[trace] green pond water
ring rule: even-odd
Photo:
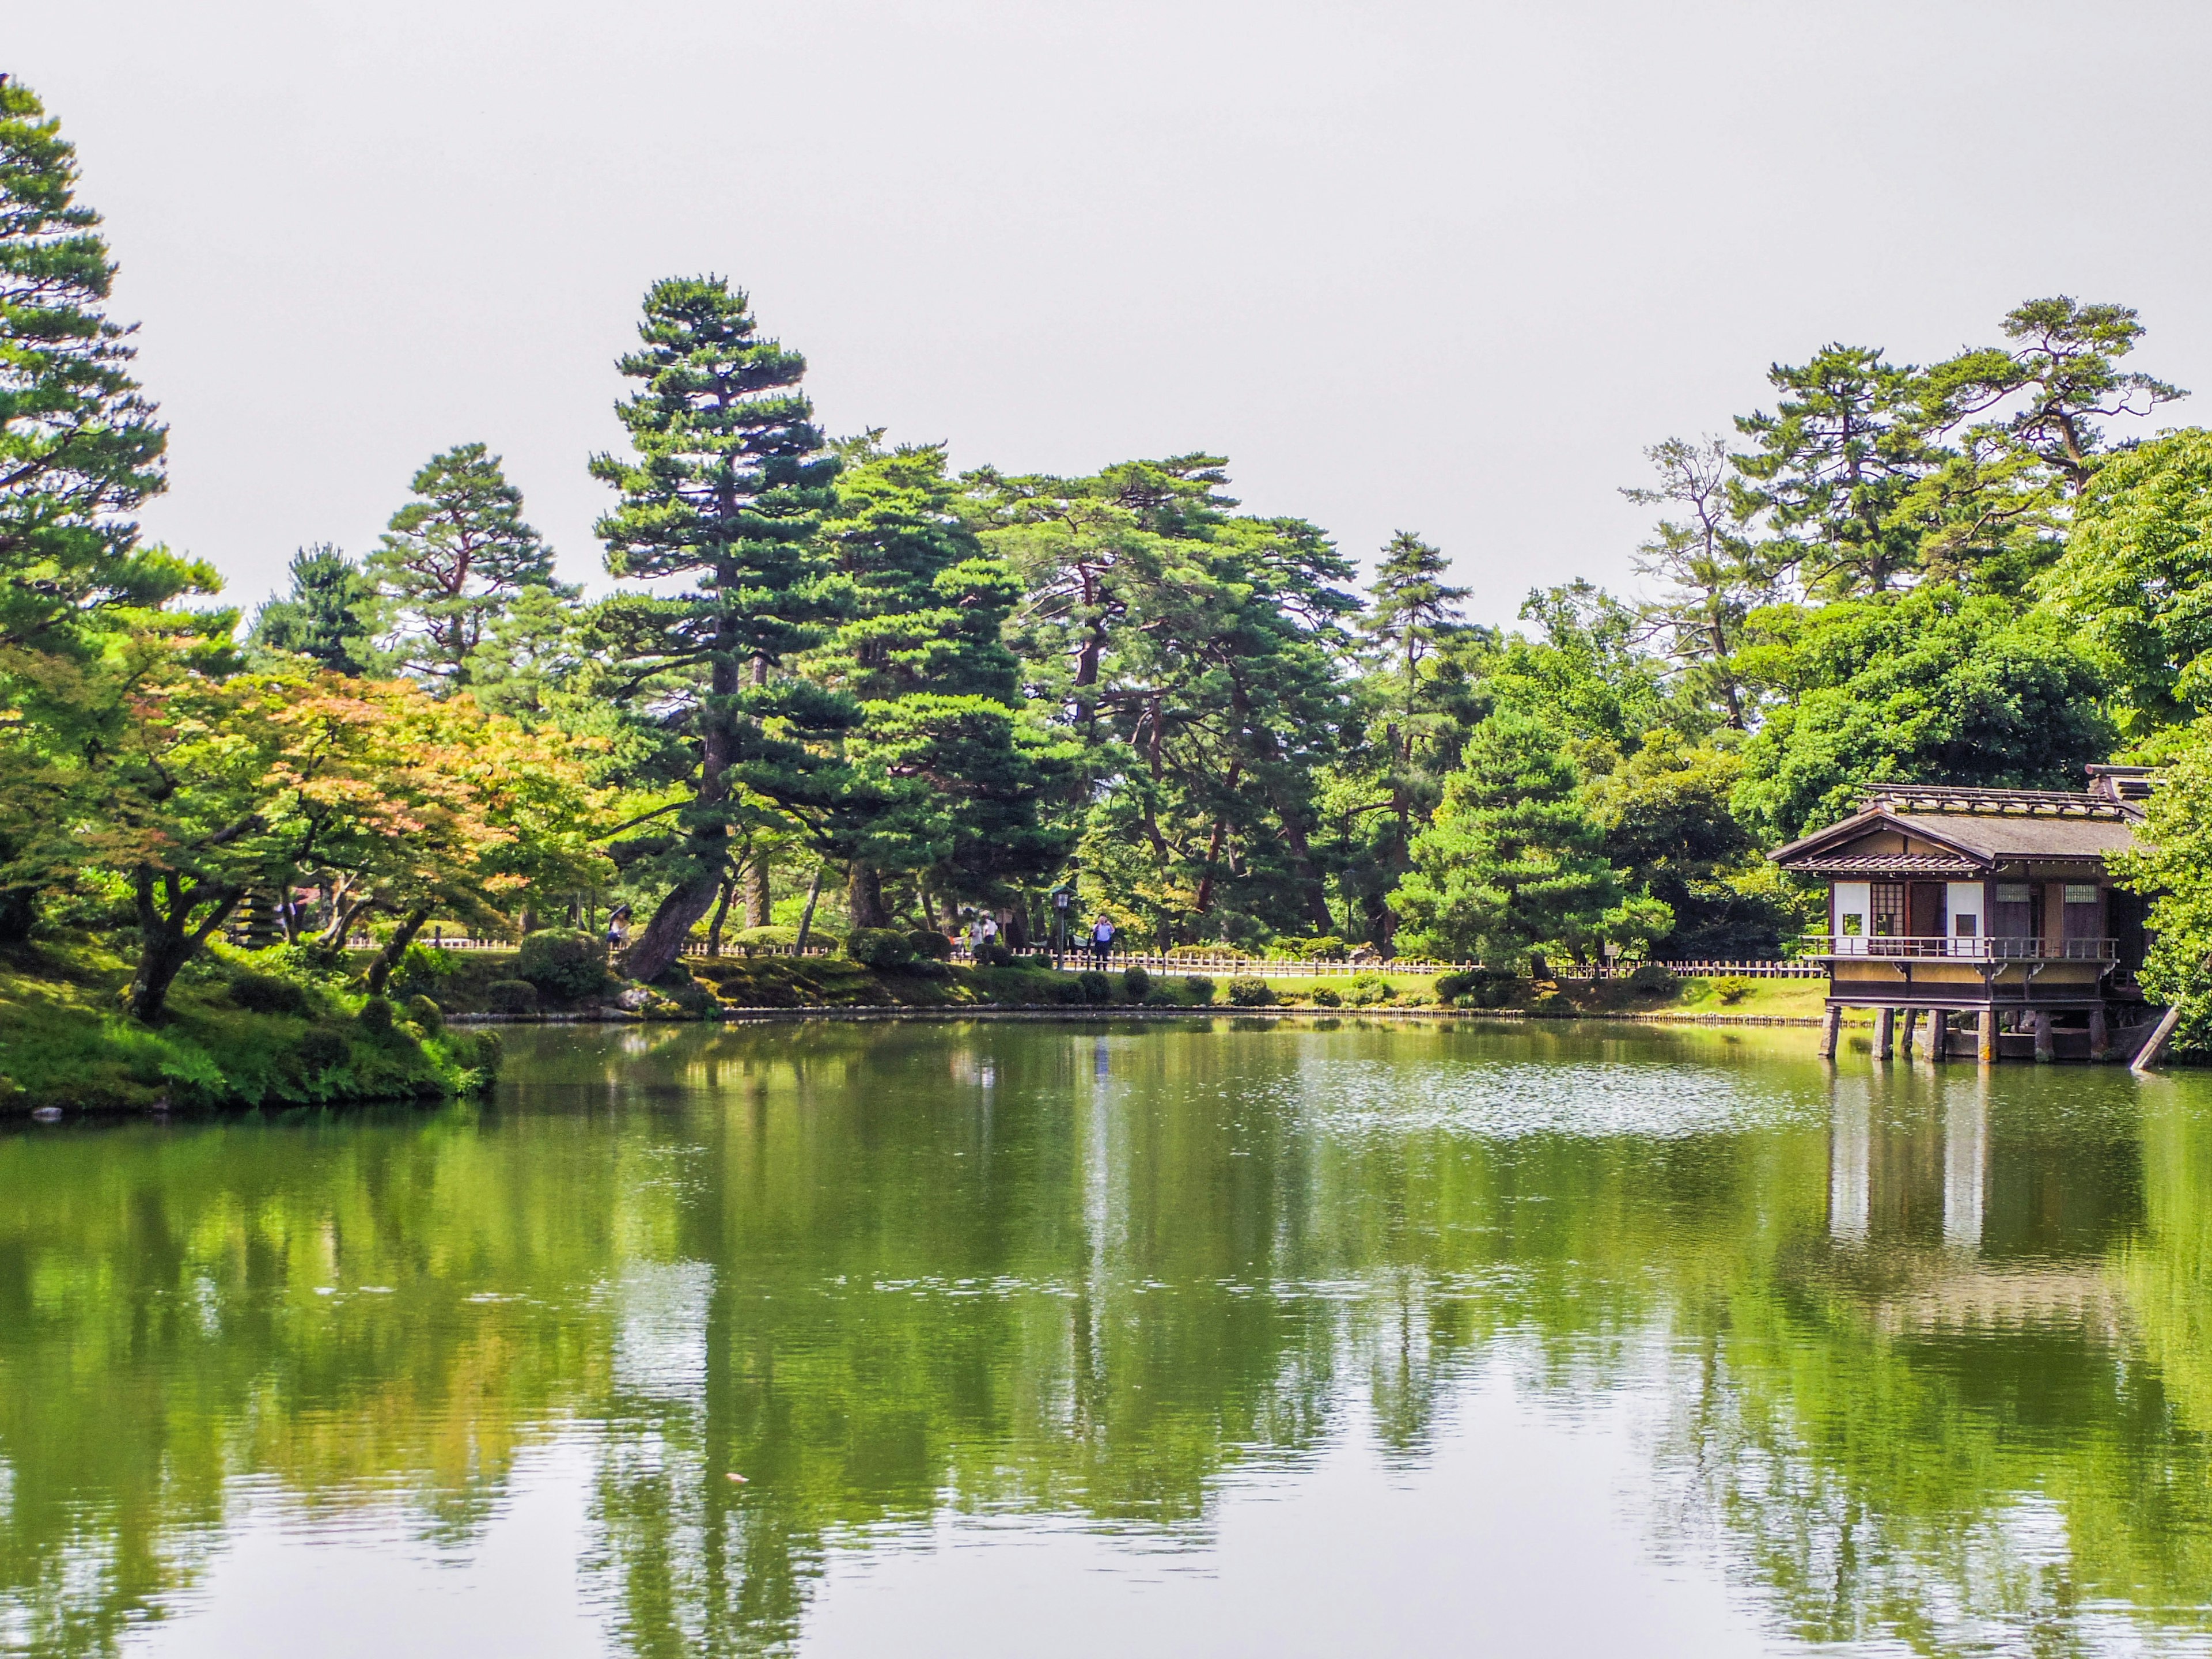
[[[0,1133],[0,1651],[47,1655],[1050,1655],[2199,1653],[2212,1644],[2212,1076],[2135,1080],[2118,1068],[1821,1064],[1806,1031],[1388,1023],[1342,1020],[902,1024],[518,1031],[495,1100],[441,1111],[27,1127]]]

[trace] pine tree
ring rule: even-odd
[[[471,442],[436,455],[415,474],[410,485],[415,498],[396,512],[365,567],[390,617],[389,646],[401,667],[432,683],[455,688],[471,683],[472,658],[518,597],[532,588],[555,589],[552,552],[522,517],[522,496],[504,476],[501,459],[482,444]]]
[[[368,638],[374,628],[375,587],[367,574],[334,544],[320,543],[297,550],[289,565],[289,592],[266,601],[255,614],[248,643],[260,650],[300,655],[334,672],[358,676],[371,672],[375,653]]]
[[[882,872],[903,871],[956,898],[1004,897],[1003,886],[1045,873],[1065,856],[1072,835],[1040,823],[1041,800],[1072,776],[1072,753],[1024,710],[1018,660],[1001,638],[1006,620],[1020,597],[1020,582],[1003,560],[988,554],[960,514],[941,445],[881,451],[871,435],[842,447],[848,462],[834,517],[824,526],[823,547],[848,586],[848,616],[832,643],[807,663],[808,672],[859,702],[861,719],[846,741],[854,775],[830,822],[833,849],[848,861],[848,906],[854,926],[886,926],[890,919],[879,891]]]
[[[1461,606],[1468,591],[1443,582],[1449,562],[1441,550],[1409,532],[1400,531],[1379,556],[1368,611],[1358,624],[1368,638],[1370,668],[1355,716],[1370,740],[1358,745],[1352,767],[1367,787],[1358,810],[1375,830],[1352,866],[1370,937],[1387,945],[1395,922],[1383,896],[1405,871],[1416,823],[1433,811],[1441,793],[1442,777],[1455,757],[1458,676],[1437,676],[1433,661],[1439,650],[1465,629]]]
[[[204,574],[137,544],[137,526],[128,516],[166,484],[161,464],[167,434],[131,373],[132,327],[109,321],[103,311],[115,273],[94,210],[74,202],[75,153],[31,89],[0,80],[0,644],[53,650],[101,604],[159,604]]]
[[[1577,777],[1550,725],[1532,715],[1503,710],[1487,718],[1470,737],[1463,765],[1449,780],[1434,821],[1413,843],[1413,869],[1389,900],[1403,921],[1402,940],[1429,954],[1455,957],[1518,958],[1553,943],[1579,951],[1590,939],[1665,931],[1664,907],[1646,899],[1625,900],[1621,875],[1603,857],[1603,834],[1585,805]]]
[[[621,490],[621,504],[598,524],[611,575],[653,580],[688,577],[694,586],[677,598],[633,594],[600,617],[635,688],[682,720],[698,761],[690,797],[672,847],[653,855],[653,872],[670,887],[629,952],[629,970],[649,980],[673,962],[690,929],[715,902],[728,859],[731,823],[748,810],[743,790],[787,807],[827,811],[838,796],[836,769],[803,739],[844,727],[857,716],[849,698],[775,672],[787,657],[818,641],[837,607],[812,542],[823,513],[833,504],[837,459],[827,453],[800,384],[805,359],[759,334],[746,297],[718,277],[666,278],[647,293],[639,349],[620,359],[621,373],[641,385],[618,410],[636,453],[634,460],[601,454],[590,464],[593,476]]]
[[[106,635],[129,617],[185,592],[212,592],[221,586],[212,569],[139,544],[133,512],[164,487],[165,429],[131,375],[131,330],[104,314],[115,270],[93,210],[75,202],[76,155],[33,92],[0,76],[0,706],[10,717],[0,721],[0,941],[25,938],[34,919],[35,884],[8,878],[40,814],[38,777],[78,763],[109,741],[120,702],[87,676]]]

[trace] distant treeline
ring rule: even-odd
[[[1716,436],[1653,447],[1638,600],[1579,582],[1527,594],[1517,632],[1468,624],[1446,553],[1407,530],[1381,549],[1370,584],[1311,522],[1240,512],[1220,455],[1132,460],[1079,477],[951,471],[944,446],[828,436],[816,425],[799,353],[762,333],[744,295],[713,276],[657,283],[624,358],[626,452],[579,459],[611,491],[598,531],[615,591],[593,601],[566,585],[489,446],[465,442],[428,459],[374,548],[301,550],[288,587],[252,616],[211,607],[212,568],[140,540],[132,514],[163,483],[164,428],[132,377],[129,331],[104,315],[113,266],[58,128],[28,88],[0,90],[0,937],[56,927],[136,930],[138,1014],[157,1018],[168,981],[245,903],[303,891],[326,946],[374,923],[393,961],[422,927],[635,908],[629,969],[652,978],[696,932],[792,921],[804,904],[848,927],[946,926],[978,906],[1034,926],[1058,884],[1138,941],[1311,949],[1328,939],[1454,958],[1662,948],[1674,957],[1771,955],[1807,922],[1808,897],[1760,857],[1884,780],[2076,788],[2084,763],[2127,756],[2167,769],[2140,879],[2163,894],[2155,987],[2198,995],[2212,939],[2200,651],[2212,635],[2212,436],[2196,428],[2116,442],[2106,428],[2185,395],[2128,365],[2144,331],[2130,309],[2059,296],[2019,306],[1984,344],[1924,367],[1841,343],[1770,370],[1774,401]]]

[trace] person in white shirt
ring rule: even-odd
[[[1097,917],[1091,929],[1091,938],[1095,966],[1103,969],[1115,937],[1115,928],[1109,918],[1102,913]]]

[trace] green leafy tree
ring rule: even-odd
[[[1609,774],[1590,781],[1587,799],[1608,861],[1623,871],[1631,888],[1666,903],[1674,920],[1667,940],[1670,955],[1693,959],[1732,959],[1774,956],[1784,933],[1799,931],[1802,901],[1791,882],[1761,856],[1763,850],[1731,809],[1731,797],[1743,771],[1738,750],[1674,738],[1648,742]]]
[[[374,581],[334,544],[322,543],[297,550],[289,564],[289,591],[265,602],[255,613],[248,643],[259,650],[299,655],[331,672],[355,676],[367,674],[383,665],[370,639],[375,629],[376,589]]]
[[[1519,959],[1555,944],[1582,956],[1594,940],[1643,941],[1664,933],[1671,920],[1663,904],[1629,892],[1622,873],[1605,859],[1602,830],[1589,811],[1578,779],[1553,726],[1534,715],[1503,709],[1486,719],[1470,737],[1463,765],[1449,780],[1433,823],[1413,842],[1412,870],[1389,901],[1401,917],[1401,943],[1427,954],[1454,958]]]
[[[400,668],[436,684],[456,688],[471,683],[480,652],[506,613],[521,596],[535,589],[572,599],[578,589],[560,590],[553,581],[553,553],[522,517],[522,496],[504,476],[501,461],[481,443],[469,443],[435,455],[415,474],[410,484],[414,497],[395,513],[365,568],[389,623],[388,647]]]
[[[1586,770],[1608,769],[1611,755],[1633,749],[1646,732],[1671,726],[1696,726],[1698,712],[1670,695],[1667,663],[1643,648],[1647,629],[1637,611],[1585,580],[1546,590],[1532,590],[1520,610],[1520,619],[1538,624],[1539,636],[1509,635],[1486,668],[1488,689],[1501,703],[1553,720],[1579,751]]]
[[[833,506],[837,458],[826,453],[801,383],[805,359],[759,333],[746,296],[718,277],[666,278],[647,293],[639,349],[620,359],[621,372],[640,386],[618,410],[635,452],[633,459],[597,456],[591,471],[621,491],[621,505],[599,522],[611,574],[650,580],[686,578],[696,585],[682,594],[632,593],[602,611],[594,627],[617,667],[611,689],[651,703],[662,720],[680,723],[692,761],[678,836],[638,868],[665,886],[665,895],[629,952],[629,971],[647,979],[665,969],[720,893],[728,859],[731,826],[748,813],[746,790],[786,807],[829,811],[842,787],[838,767],[807,744],[810,735],[842,731],[859,717],[850,698],[778,672],[787,657],[820,641],[837,611],[837,595],[813,542],[823,513]]]
[[[2201,717],[2191,725],[2166,733],[2155,753],[2161,764],[2161,783],[2150,798],[2138,848],[2118,866],[2122,881],[2148,899],[2150,945],[2140,977],[2148,994],[2182,1011],[2174,1041],[2184,1052],[2212,1054],[2212,717]]]
[[[1753,617],[1759,641],[1743,653],[1747,674],[1787,697],[1744,747],[1744,775],[1732,798],[1737,814],[1769,844],[1795,837],[1851,811],[1869,784],[1921,781],[2013,787],[2078,788],[2084,763],[2105,758],[2115,737],[2100,703],[2106,679],[2057,616],[2021,613],[2008,599],[1933,584],[1905,594],[1805,610],[1782,606]]]
[[[2119,715],[2125,728],[2139,736],[2212,710],[2212,432],[2191,428],[2160,437],[2110,460],[2098,471],[2075,514],[2064,556],[2040,583],[2045,600],[2109,669],[2119,695]]]

